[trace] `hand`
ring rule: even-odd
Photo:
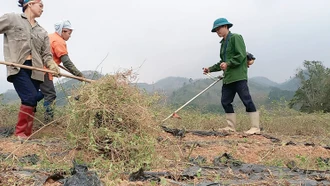
[[[228,66],[226,62],[222,62],[220,65],[220,67],[222,70],[226,70]]]
[[[251,60],[247,62],[247,66],[249,69],[250,65],[252,65],[254,62],[254,60]]]
[[[203,68],[203,74],[205,74],[209,73],[209,68]]]
[[[249,62],[248,60],[248,66],[252,65],[254,62],[254,60],[250,60]]]
[[[80,72],[76,74],[76,76],[81,77],[85,78],[84,77],[83,74]]]
[[[59,77],[60,76],[59,73],[60,75],[60,70],[58,66],[55,62],[56,61],[51,60],[47,62],[47,66],[46,67],[50,70],[56,72],[53,74],[55,77]]]

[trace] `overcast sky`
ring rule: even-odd
[[[44,0],[44,13],[37,21],[50,33],[54,32],[53,24],[62,19],[69,19],[75,29],[71,38],[67,43],[70,57],[80,70],[97,70],[103,73],[112,73],[119,70],[128,68],[139,69],[139,81],[150,83],[169,76],[178,76],[192,78],[204,78],[201,69],[212,65],[219,61],[220,38],[214,33],[210,32],[215,19],[224,17],[234,24],[230,31],[243,35],[248,51],[254,54],[257,59],[254,64],[249,70],[249,77],[262,76],[279,83],[283,82],[293,76],[297,68],[302,66],[303,60],[318,60],[323,62],[325,66],[330,67],[330,0],[324,0],[230,0],[209,0],[205,1],[197,0],[109,0],[78,1],[58,0],[54,1]],[[21,9],[17,5],[16,1],[6,1],[0,5],[0,15],[11,12],[21,13]],[[0,93],[13,86],[6,81],[6,66],[0,65]],[[4,60],[2,43],[0,49],[0,59]],[[100,66],[96,69],[103,59],[109,52],[109,55]],[[0,36],[0,42],[3,43],[3,36]]]

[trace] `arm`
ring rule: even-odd
[[[63,55],[62,54],[61,58],[60,58],[63,64],[70,72],[71,73],[74,75],[82,77],[83,75],[76,67],[71,60],[67,54]]]
[[[83,75],[75,66],[73,63],[70,59],[68,55],[67,46],[66,48],[66,43],[64,42],[53,41],[52,46],[54,53],[53,55],[56,55],[54,56],[59,57],[64,66],[74,75],[82,77]]]
[[[60,74],[60,70],[58,66],[53,59],[52,53],[51,53],[50,49],[49,38],[46,32],[45,35],[42,48],[41,49],[41,55],[44,66],[45,66],[56,73],[57,74],[52,74],[57,77],[58,77],[58,74]]]
[[[213,65],[214,66],[209,67],[209,72],[214,72],[223,70],[220,68],[220,66],[221,62],[219,62]]]
[[[50,50],[49,38],[47,34],[45,34],[46,36],[44,38],[43,45],[41,49],[41,55],[43,62],[44,66],[49,66],[46,64],[50,61],[54,61],[53,60],[52,54]]]
[[[10,28],[10,21],[9,16],[8,14],[4,14],[4,15],[0,17],[0,34],[6,33]]]
[[[234,49],[234,53],[232,58],[227,62],[228,66],[229,67],[234,68],[238,66],[243,62],[246,63],[246,60],[244,60],[246,57],[246,49],[244,41],[241,35],[237,35],[237,36],[231,38]]]

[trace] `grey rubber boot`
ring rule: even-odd
[[[253,134],[260,134],[259,117],[259,112],[257,111],[255,112],[250,112],[248,113],[250,118],[251,124],[251,128],[247,131],[243,132],[246,134],[252,135]]]
[[[236,124],[236,114],[234,113],[226,113],[226,119],[228,126],[224,128],[222,128],[219,130],[225,131],[236,132],[235,126]]]

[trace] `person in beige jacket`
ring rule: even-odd
[[[41,68],[46,66],[51,70],[55,72],[55,76],[59,74],[59,68],[53,60],[49,45],[49,41],[48,34],[45,29],[41,27],[35,19],[42,15],[44,5],[41,0],[19,0],[18,2],[20,7],[22,7],[23,13],[21,14],[11,13],[5,14],[0,17],[0,34],[4,34],[4,53],[5,61]],[[25,69],[11,66],[7,66],[7,81],[13,83],[15,89],[21,101],[21,105],[15,130],[15,135],[24,139],[30,136],[32,132],[35,108],[37,105],[38,100],[42,99],[39,95],[39,86],[44,80],[44,73],[39,71]]]

